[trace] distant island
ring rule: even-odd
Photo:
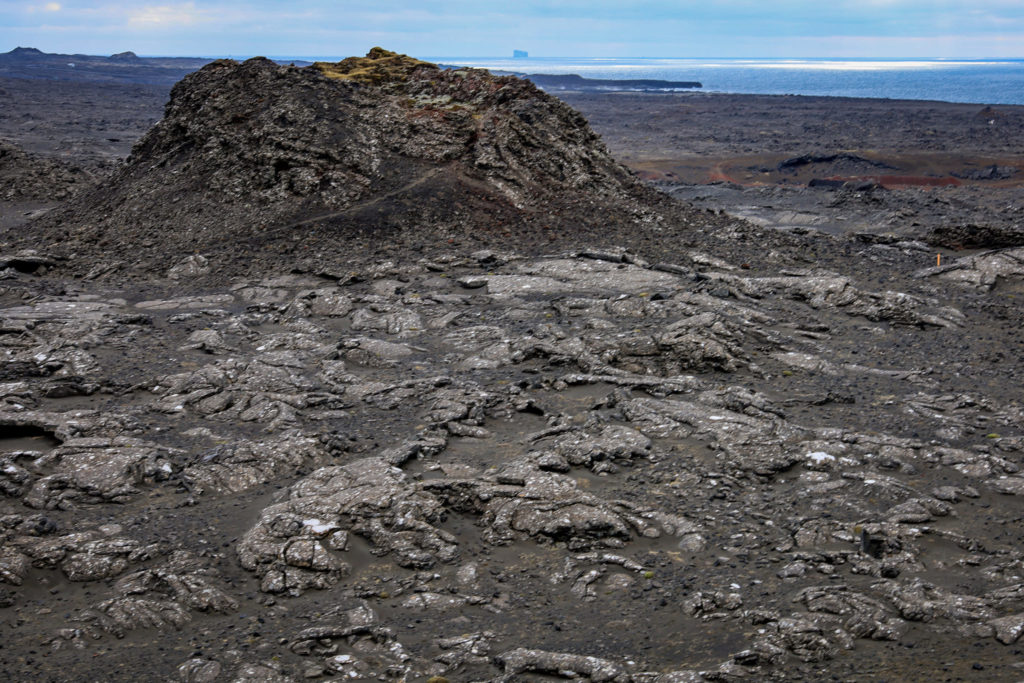
[[[513,50],[513,59],[525,59],[529,57],[528,51],[518,50]]]

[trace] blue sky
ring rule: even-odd
[[[337,57],[363,53],[375,45],[421,57],[462,56],[508,57],[513,49],[523,49],[538,57],[711,57],[1024,58],[1024,0],[967,1],[963,0],[676,0],[573,0],[501,2],[408,0],[275,2],[268,0],[225,0],[157,1],[0,0],[0,52],[25,45],[51,52],[106,54],[127,50],[146,55],[243,56],[256,55]]]

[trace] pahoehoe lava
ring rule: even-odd
[[[642,182],[615,160],[581,114],[524,81],[473,70],[448,70],[376,48],[364,57],[297,68],[260,59],[212,62],[175,85],[164,115],[113,174],[0,147],[0,171],[18,183],[1,206],[29,207],[32,217],[0,235],[0,669],[9,680],[178,680],[183,682],[337,680],[670,683],[711,680],[1017,679],[1024,615],[1020,520],[1024,515],[1023,250],[1001,235],[958,223],[944,237],[977,249],[937,255],[913,230],[848,234],[768,227],[678,201]],[[889,162],[854,152],[791,153],[775,150],[781,174],[869,172]],[[41,215],[35,214],[48,186],[68,189],[68,199]],[[1014,182],[1005,162],[964,182]],[[882,188],[841,187],[835,193],[865,203]],[[125,70],[147,61],[124,53],[109,59]]]

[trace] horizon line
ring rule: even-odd
[[[621,57],[591,56],[548,56],[517,58],[509,56],[419,55],[418,58],[426,60],[477,60],[527,62],[534,60],[558,60],[562,61],[583,60],[627,61],[632,60],[687,60],[746,61],[821,61],[836,62],[853,61],[876,62],[1024,62],[1024,57],[835,57],[769,57],[667,56]],[[356,55],[331,55],[327,56],[258,54],[231,54],[215,56],[203,55],[136,54],[141,58],[228,59],[245,59],[259,57],[284,60],[288,59],[304,61],[339,61]]]
[[[578,60],[605,60],[610,61],[655,60],[780,61],[813,61],[836,62],[853,61],[876,62],[987,62],[997,61],[1010,62],[1024,61],[1024,55],[1015,57],[998,56],[976,57],[937,56],[929,57],[863,56],[846,57],[834,56],[718,56],[712,55],[690,56],[576,56],[554,55],[519,57],[508,55],[424,55],[417,58],[432,60],[476,60],[521,62],[559,60],[563,61]],[[78,55],[100,57],[108,57],[128,50],[140,58],[159,59],[245,59],[257,57],[280,60],[317,61],[335,61],[358,55],[302,55],[259,53],[224,54],[216,55],[182,54],[141,54],[128,49],[108,54],[93,54],[77,52],[61,53],[51,53],[40,50],[45,55]],[[38,49],[28,46],[17,46],[7,51],[18,49]]]

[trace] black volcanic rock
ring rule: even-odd
[[[36,48],[16,47],[2,56],[13,59],[33,59],[44,56],[46,54]]]
[[[967,249],[994,249],[1024,246],[1024,227],[1017,225],[1008,226],[992,225],[979,225],[967,222],[963,223],[951,221],[929,231],[926,237],[927,243],[954,250]]]
[[[163,119],[136,146],[125,167],[97,189],[36,223],[36,235],[83,255],[121,260],[149,272],[162,272],[175,254],[204,253],[225,273],[259,270],[301,260],[325,262],[400,245],[427,248],[446,241],[510,242],[527,249],[531,241],[548,245],[560,235],[608,237],[611,232],[638,233],[657,223],[657,206],[673,212],[681,207],[646,186],[612,158],[581,115],[528,82],[512,77],[495,77],[482,70],[448,70],[378,50],[366,58],[303,69],[279,66],[261,57],[241,63],[220,59],[176,84]]]
[[[109,57],[111,61],[134,62],[140,61],[140,59],[134,52],[130,51],[125,51],[123,52],[114,54]]]
[[[1009,179],[1018,173],[1019,169],[1013,166],[1005,166],[993,164],[979,169],[968,169],[961,171],[955,171],[951,174],[957,178],[969,180],[1004,180]]]
[[[835,174],[865,173],[874,172],[880,169],[889,171],[893,167],[883,162],[865,158],[856,154],[844,153],[828,153],[824,154],[806,154],[786,159],[778,164],[777,169],[781,171],[789,171],[809,166],[820,172],[824,171]]]
[[[93,179],[92,175],[80,167],[54,159],[28,153],[12,144],[0,140],[0,201],[51,201],[65,199],[80,188],[87,186]]]

